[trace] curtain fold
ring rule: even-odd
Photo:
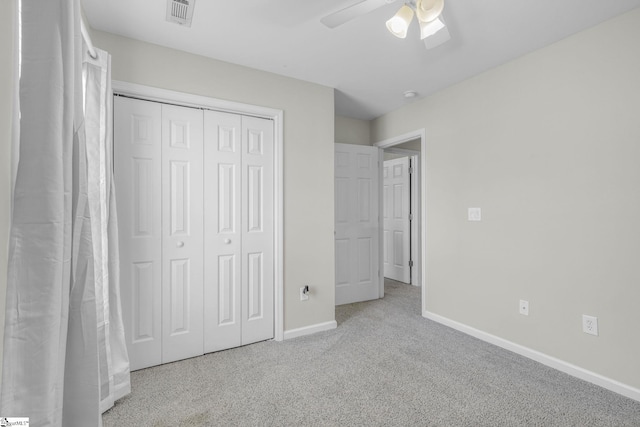
[[[100,426],[102,412],[130,390],[129,370],[120,305],[117,229],[111,160],[111,107],[109,55],[101,50],[97,59],[83,61],[83,47],[80,29],[80,6],[78,0],[22,1],[22,70],[20,84],[20,132],[19,155],[14,192],[8,271],[3,370],[0,401],[0,414],[28,418],[33,426]]]
[[[114,401],[130,392],[129,371],[129,363],[122,320],[119,286],[120,271],[119,266],[118,236],[113,168],[112,109],[112,98],[110,68],[110,55],[106,52],[96,48],[96,58],[92,58],[85,48],[84,52],[83,75],[85,99],[85,129],[87,152],[89,209],[92,221],[92,233],[97,311],[101,412],[113,407]]]

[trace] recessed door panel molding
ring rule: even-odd
[[[397,159],[384,161],[383,170],[391,171],[383,180],[383,212],[384,260],[383,264],[384,276],[400,282],[411,283],[409,262],[410,250],[410,190],[409,157],[402,157]]]
[[[247,147],[247,153],[254,155],[263,155],[264,133],[259,129],[248,129],[247,134],[248,138]]]
[[[203,122],[202,111],[198,109],[162,104],[162,221],[163,311],[162,364],[203,353],[203,304],[202,300],[203,284],[203,154]]]
[[[383,233],[383,243],[384,241],[383,248],[383,261],[385,265],[389,262],[389,255],[392,251],[388,250],[388,245],[391,241],[389,236],[390,232],[389,230],[384,230]]]
[[[161,104],[119,97],[115,97],[114,102],[114,176],[117,189],[117,204],[119,219],[119,234],[121,265],[121,291],[122,311],[126,342],[132,371],[162,363],[162,337],[162,236],[161,209]]]
[[[337,223],[344,224],[348,223],[349,217],[349,178],[335,177],[335,196],[336,200],[335,209],[335,222]]]
[[[137,114],[134,113],[130,115],[132,134],[130,140],[132,144],[153,145],[154,137],[154,132],[152,128],[154,125],[154,117]],[[157,125],[157,118],[155,118],[156,122]]]
[[[368,178],[358,178],[357,200],[358,202],[358,220],[362,223],[370,223],[373,214],[375,214],[375,210],[372,209],[371,200],[374,190],[372,187],[372,179]]]
[[[406,202],[403,197],[403,196],[406,191],[406,186],[404,182],[393,185],[393,192],[391,201],[391,207],[393,211],[393,220],[403,220],[403,215],[408,214],[408,212],[404,205]]]
[[[358,167],[361,173],[368,175],[368,173],[372,168],[372,162],[373,154],[371,153],[357,153],[357,157]]]
[[[393,265],[396,267],[403,268],[405,261],[403,244],[404,238],[404,233],[400,230],[393,230],[393,237],[392,241],[394,258],[393,261]]]
[[[176,120],[170,120],[170,147],[177,148],[188,149],[190,140],[189,134],[190,128],[190,123]]]
[[[357,259],[358,267],[358,284],[368,284],[372,282],[372,262],[375,257],[374,250],[372,243],[373,238],[367,237],[359,238],[357,242],[358,255]]]
[[[178,259],[176,260],[171,260],[171,275],[170,279],[171,295],[171,309],[170,313],[171,321],[171,335],[181,334],[189,332],[190,310],[191,305],[189,288],[190,282],[190,267],[188,259]]]
[[[130,218],[134,221],[133,228],[133,237],[149,237],[153,235],[153,228],[154,224],[153,217],[153,192],[154,178],[153,174],[154,170],[153,159],[147,158],[138,158],[136,157],[132,159],[132,170],[133,208],[134,212]]]
[[[249,166],[247,169],[248,174],[247,181],[248,225],[247,232],[263,232],[263,215],[264,211],[263,206],[263,201],[264,189],[263,182],[264,170],[263,166]]]
[[[236,136],[238,129],[232,127],[221,125],[217,125],[218,137],[218,151],[222,152],[226,152],[235,153],[237,149]]]
[[[369,300],[379,298],[379,277],[378,272],[379,258],[377,252],[379,237],[378,196],[378,149],[373,147],[343,144],[335,144],[335,242],[336,264],[336,305]]]
[[[392,207],[391,200],[391,187],[388,185],[383,185],[383,219],[390,219],[391,217],[391,211]]]
[[[236,289],[240,289],[237,285],[235,263],[235,257],[233,254],[221,255],[218,258],[218,305],[219,309],[218,318],[218,326],[231,325],[237,323],[238,319],[236,311],[236,298],[237,300]]]
[[[248,310],[247,317],[249,321],[259,320],[263,318],[264,289],[263,258],[263,253],[249,253],[247,258],[248,270]]]
[[[231,233],[235,232],[236,216],[236,187],[236,173],[237,169],[234,164],[218,164],[218,191],[216,197],[218,197],[218,233]]]
[[[154,324],[154,307],[148,302],[153,300],[153,285],[154,281],[153,272],[153,262],[138,262],[132,264],[131,268],[133,273],[131,282],[133,287],[133,304],[134,308],[133,313],[136,317],[133,320],[133,330],[132,343],[139,343],[156,339],[159,332]]]
[[[189,235],[190,205],[190,192],[191,188],[190,181],[190,163],[183,161],[172,161],[170,164],[171,178],[170,195],[171,235],[175,236],[179,235],[184,236]]]
[[[350,253],[351,255],[350,244],[350,239],[346,238],[342,239],[335,239],[335,244],[336,258],[344,261],[336,264],[336,286],[348,286],[350,283],[350,269],[348,268],[351,264]]]

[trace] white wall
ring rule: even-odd
[[[194,94],[284,110],[284,317],[285,331],[334,320],[334,248],[333,235],[334,199],[333,190],[334,122],[333,89],[142,42],[98,31],[92,31],[94,45],[112,53],[112,79]],[[299,287],[309,285],[312,292],[309,301],[299,301]]]
[[[427,147],[427,310],[640,389],[640,341],[637,328],[640,323],[640,47],[640,8],[376,119],[372,124],[372,139],[378,141],[426,127]],[[599,317],[600,336],[594,337],[581,332],[581,315],[585,313]],[[466,222],[467,207],[482,207],[482,222]],[[531,314],[527,317],[518,314],[518,299],[529,300]]]
[[[2,369],[2,350],[3,340],[7,269],[7,258],[11,203],[10,199],[11,193],[11,136],[13,85],[13,65],[12,61],[13,31],[13,1],[2,1],[0,5],[0,58],[4,58],[0,63],[0,378]]]
[[[335,142],[337,143],[361,145],[371,145],[370,128],[370,121],[335,115]]]

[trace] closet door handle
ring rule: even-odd
[[[231,239],[227,238],[225,240],[224,238],[224,242],[225,244],[229,244],[231,243]]]
[[[182,241],[178,241],[180,242],[177,242],[176,246],[180,248],[184,247],[184,242]]]

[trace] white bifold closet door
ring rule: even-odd
[[[192,108],[162,105],[162,264],[163,268],[162,281],[162,322],[163,338],[162,363],[169,362],[203,354],[203,307],[202,303],[203,283],[203,242],[204,238],[203,215],[203,125],[202,111]]]
[[[205,352],[211,352],[273,338],[274,277],[273,156],[273,122],[266,119],[209,111],[205,111],[205,198],[205,227],[207,231],[205,240],[204,337]]]
[[[115,174],[120,232],[122,301],[125,332],[132,370],[143,368],[268,339],[274,337],[274,287],[273,124],[271,120],[177,106],[121,97],[114,99]]]
[[[121,272],[123,317],[132,370],[203,354],[203,321],[202,290],[203,282],[203,183],[202,179],[203,159],[203,134],[202,111],[190,108],[165,105],[153,102],[116,97],[114,101],[115,177],[117,187],[121,254]]]

